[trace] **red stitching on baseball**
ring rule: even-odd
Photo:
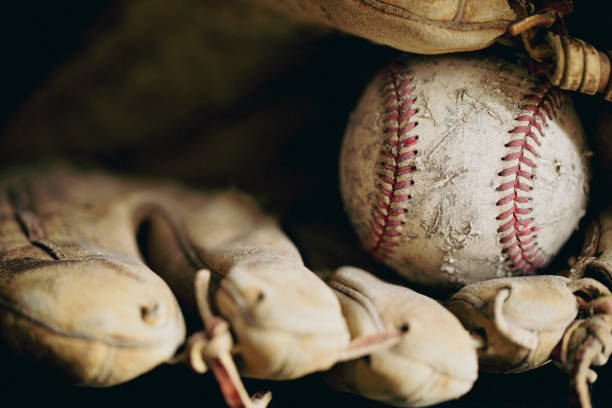
[[[418,136],[408,134],[419,124],[410,120],[418,111],[412,107],[417,98],[409,96],[414,92],[408,70],[400,65],[395,65],[382,73],[383,83],[381,90],[381,94],[386,106],[384,110],[384,141],[382,153],[381,171],[378,175],[379,183],[377,187],[378,194],[371,224],[370,232],[365,244],[375,259],[381,261],[393,254],[401,233],[398,229],[405,223],[397,218],[405,212],[404,204],[412,197],[405,190],[415,183],[411,180],[400,179],[405,175],[411,173],[416,169],[414,165],[405,162],[415,157],[418,153],[412,146],[418,142]]]
[[[495,218],[502,223],[497,232],[504,235],[499,239],[500,244],[507,245],[501,251],[506,257],[506,261],[513,271],[526,275],[533,274],[536,268],[548,262],[548,258],[537,245],[536,238],[537,227],[533,225],[534,219],[525,216],[534,210],[519,205],[529,203],[531,198],[528,194],[532,190],[533,174],[536,165],[534,160],[538,155],[536,147],[541,145],[539,138],[544,136],[543,128],[561,102],[561,95],[556,88],[549,84],[545,84],[532,88],[533,93],[526,96],[524,105],[521,113],[515,120],[522,123],[515,126],[509,133],[512,137],[521,136],[503,145],[510,150],[501,160],[505,162],[510,161],[517,162],[514,166],[501,170],[498,175],[504,177],[511,176],[515,179],[503,182],[497,187],[497,191],[509,193],[497,201],[496,205],[501,207],[511,203],[510,209],[505,209]],[[516,147],[521,150],[515,151]],[[531,155],[533,159],[526,155]]]

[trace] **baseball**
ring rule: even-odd
[[[537,269],[545,267],[566,241],[585,212],[588,188],[588,152],[582,127],[569,97],[558,89],[533,77],[521,66],[496,57],[464,54],[432,57],[406,56],[382,69],[366,89],[357,107],[350,117],[341,152],[341,190],[346,211],[364,247],[376,260],[389,266],[412,282],[442,289],[450,289],[478,281],[505,276],[534,274]]]

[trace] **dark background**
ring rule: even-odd
[[[334,178],[324,175],[335,174],[340,138],[328,136],[342,134],[348,111],[355,103],[365,82],[381,63],[399,53],[362,40],[339,35],[320,40],[309,48],[280,75],[263,86],[257,97],[267,101],[277,99],[289,87],[309,101],[318,100],[306,113],[302,129],[283,146],[285,157],[280,163],[300,181],[295,200],[289,205],[283,205],[282,218],[292,236],[291,226],[294,220],[304,223],[325,220],[343,226],[345,222]],[[109,1],[91,0],[86,2],[4,2],[0,8],[0,128],[13,116],[21,104],[64,59],[79,51],[91,30],[109,6]],[[131,382],[108,389],[89,389],[66,385],[51,372],[14,354],[0,344],[0,406],[12,406],[11,397],[21,406],[40,405],[87,406],[136,404],[154,406],[173,405],[224,406],[211,375],[196,376],[183,366],[163,366]],[[542,368],[518,375],[481,375],[473,390],[462,399],[444,404],[439,407],[568,407],[567,376],[551,365]],[[247,380],[246,386],[250,392],[270,389],[274,392],[272,406],[312,407],[318,405],[368,407],[383,406],[361,398],[329,391],[316,374],[300,380],[282,383]],[[607,14],[592,10],[594,3],[579,1],[574,15],[567,20],[570,32],[602,48],[612,48]],[[612,398],[612,367],[598,369],[599,379],[592,388],[594,407],[608,407]],[[599,102],[587,97],[577,97],[576,102],[588,134],[592,136],[595,117],[600,107]],[[607,177],[595,176],[593,188],[592,207],[596,209],[605,203]],[[117,170],[130,171],[121,157],[98,157],[98,164]],[[336,198],[324,204],[315,199],[315,191]],[[25,158],[0,162],[0,170]],[[581,240],[579,236],[573,238],[570,248],[575,249]],[[335,96],[321,99],[317,96],[327,91]],[[248,190],[250,186],[231,181]],[[311,158],[318,157],[314,167]]]

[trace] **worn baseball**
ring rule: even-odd
[[[585,211],[588,188],[588,152],[582,127],[570,99],[565,93],[530,75],[522,66],[496,57],[464,54],[432,57],[407,56],[382,69],[366,89],[348,124],[341,153],[341,189],[346,211],[364,247],[376,260],[389,266],[413,282],[443,289],[454,288],[477,281],[505,276],[534,274],[536,270],[546,266],[576,228]]]

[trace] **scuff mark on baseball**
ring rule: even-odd
[[[502,276],[529,275],[546,266],[576,228],[585,211],[588,191],[588,154],[583,129],[569,96],[549,84],[529,75],[524,67],[497,57],[474,54],[434,57],[406,56],[382,69],[365,91],[351,118],[343,143],[340,166],[341,191],[347,213],[364,247],[377,260],[391,267],[413,282],[449,290],[473,282]]]

